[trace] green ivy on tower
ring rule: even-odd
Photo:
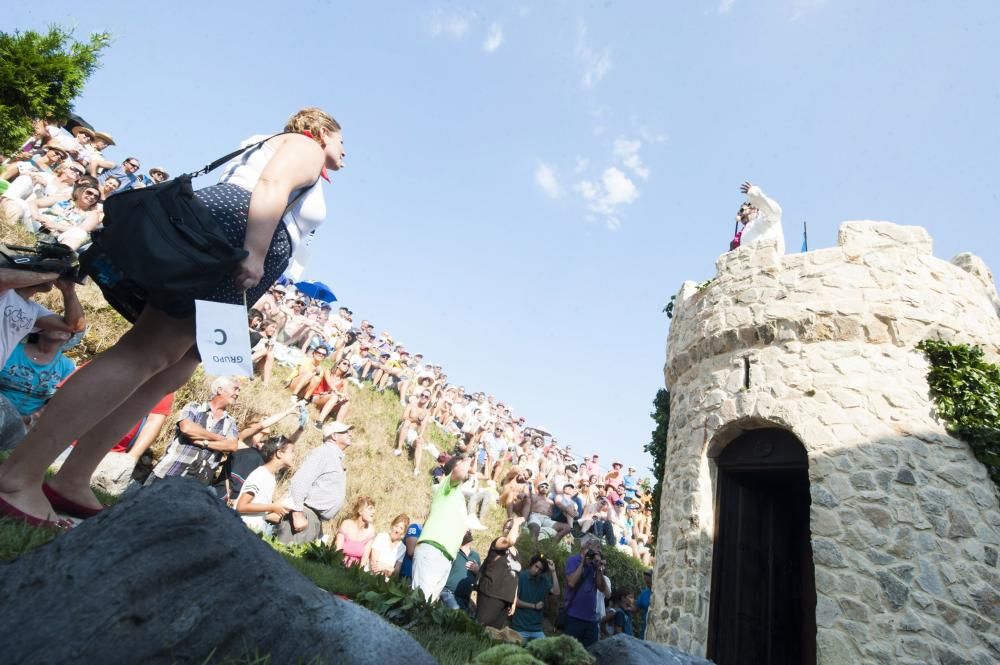
[[[969,444],[978,460],[985,465],[994,483],[1000,486],[1000,366],[986,362],[981,347],[949,343],[938,340],[924,340],[916,348],[924,353],[930,364],[927,380],[940,417],[946,424],[948,432]]]

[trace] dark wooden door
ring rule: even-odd
[[[708,656],[719,665],[798,665],[815,663],[815,587],[810,542],[808,460],[804,449],[795,436],[785,430],[767,429],[747,432],[728,445],[718,460],[716,524],[711,595]]]

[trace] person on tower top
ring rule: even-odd
[[[745,194],[748,200],[743,203],[737,213],[736,218],[737,222],[740,227],[730,244],[730,249],[775,240],[779,254],[784,254],[784,238],[781,222],[782,210],[779,204],[764,194],[760,187],[749,182],[744,182],[740,187],[741,192]]]

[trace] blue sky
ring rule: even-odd
[[[878,219],[928,227],[940,258],[971,250],[1000,270],[1000,252],[991,223],[999,222],[1000,86],[1000,3],[836,0],[730,0],[658,2],[545,2],[541,3],[433,3],[235,2],[169,3],[19,3],[4,9],[5,29],[39,29],[56,20],[81,35],[107,29],[115,40],[76,106],[81,114],[119,141],[114,157],[138,156],[145,167],[160,165],[175,173],[199,167],[251,134],[276,131],[299,106],[320,105],[343,124],[348,166],[326,187],[329,213],[306,274],[330,283],[342,302],[442,365],[459,384],[494,393],[577,449],[646,467],[652,397],[661,385],[668,321],[660,310],[683,281],[713,277],[715,259],[728,245],[742,180],[752,180],[783,205],[787,247],[800,248],[802,220],[809,220],[810,247],[832,246],[843,219]]]

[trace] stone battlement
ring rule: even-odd
[[[779,343],[826,341],[853,341],[909,347],[926,338],[944,338],[966,343],[986,344],[987,354],[1000,358],[1000,317],[988,314],[1000,312],[1000,304],[991,273],[982,260],[971,254],[961,254],[950,263],[931,255],[932,241],[924,228],[868,221],[842,223],[837,247],[779,257],[773,244],[742,248],[722,255],[717,262],[717,277],[707,285],[685,282],[676,298],[668,342],[669,356],[665,374],[668,385],[706,358],[741,348],[748,349]]]

